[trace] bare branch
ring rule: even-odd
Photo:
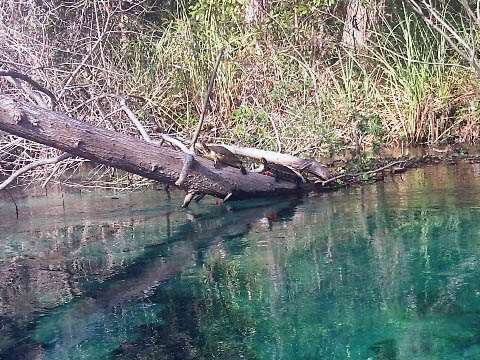
[[[219,52],[217,56],[216,63],[211,75],[208,86],[206,94],[203,105],[202,113],[191,143],[190,147],[190,151],[195,152],[195,144],[197,140],[201,130],[203,123],[210,95],[212,91],[214,82],[218,68],[220,64],[223,54],[223,47]]]
[[[478,60],[475,56],[475,52],[473,47],[469,46],[465,40],[449,25],[433,7],[424,0],[422,2],[425,7],[424,9],[440,23],[450,34],[450,35],[440,26],[424,13],[421,6],[414,0],[408,0],[415,12],[420,15],[427,24],[433,28],[448,42],[455,52],[465,59],[473,68],[477,76],[480,78],[480,67],[478,63]],[[455,42],[452,37],[462,46],[463,46],[466,51],[462,50]]]
[[[315,183],[321,183],[323,187],[327,184],[340,179],[347,177],[355,177],[372,174],[376,173],[399,164],[405,164],[407,160],[402,160],[400,161],[396,161],[388,164],[382,167],[375,169],[369,171],[352,174],[348,173],[337,176],[324,181],[318,181]]]
[[[178,179],[175,183],[175,185],[180,186],[182,185],[185,180],[192,165],[194,160],[193,156],[190,154],[186,154],[184,157],[184,161],[182,169],[180,175]]]
[[[182,208],[186,208],[188,207],[190,203],[193,199],[195,197],[196,193],[192,191],[188,191],[184,199],[184,201],[182,205]]]
[[[114,96],[120,101],[121,107],[121,108],[127,115],[131,121],[132,121],[139,131],[144,139],[146,141],[151,143],[152,141],[150,137],[143,126],[135,115],[126,104],[126,102],[125,97],[121,96]]]
[[[24,74],[16,71],[8,70],[10,71],[0,71],[0,76],[7,76],[16,79],[20,79],[28,83],[34,88],[43,93],[49,96],[54,104],[57,104],[57,100],[54,94],[36,81]],[[42,106],[41,104],[38,105]]]
[[[68,87],[75,77],[77,75],[88,60],[94,51],[97,47],[102,41],[104,36],[100,36],[93,46],[91,47],[90,51],[86,54],[81,62],[74,71],[70,74],[62,88],[58,96],[60,98],[63,96]]]
[[[465,0],[459,0],[459,1],[462,5],[471,19],[474,21],[480,31],[480,20],[473,11],[468,4],[469,3]]]
[[[191,150],[186,147],[188,146],[185,145],[177,139],[165,134],[162,134],[162,139],[168,142],[174,146],[175,146],[184,152],[188,154],[192,154]]]
[[[43,108],[48,109],[49,109],[48,105],[46,103],[43,98],[39,94],[34,92],[31,88],[27,87],[24,86],[22,82],[18,79],[17,78],[7,77],[7,80],[16,87],[26,93],[35,103]]]
[[[120,102],[121,106],[121,110],[125,111],[125,112],[129,118],[134,124],[137,128],[146,142],[160,144],[156,141],[152,140],[143,126],[135,115],[131,110],[126,104],[126,100],[123,96],[111,94],[105,95],[117,98]],[[178,140],[165,134],[162,134],[162,139],[179,148],[184,152],[188,154],[192,154],[192,151],[188,149],[185,145]]]
[[[454,39],[466,49],[470,49],[470,47],[466,41],[455,31],[451,25],[447,23],[440,13],[431,5],[433,4],[429,4],[424,0],[422,0],[423,3],[427,11],[435,18],[437,22],[443,26],[450,34]]]
[[[67,153],[64,153],[54,158],[46,159],[42,159],[31,163],[23,167],[15,172],[6,180],[1,184],[0,185],[0,190],[4,189],[13,181],[19,176],[24,173],[30,170],[39,166],[41,166],[49,164],[54,164],[73,156]]]

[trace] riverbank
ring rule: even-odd
[[[370,157],[366,152],[353,155],[347,151],[328,158],[322,158],[323,163],[328,166],[331,176],[329,180],[319,181],[315,192],[335,191],[339,189],[375,183],[397,178],[396,176],[415,169],[438,165],[475,164],[480,163],[480,148],[464,144],[430,147],[409,146],[389,147],[381,148],[375,158]],[[79,169],[67,171],[58,175],[44,187],[41,181],[20,183],[10,188],[8,192],[0,192],[4,201],[15,206],[15,200],[30,198],[47,197],[51,195],[80,193],[93,193],[101,191],[103,197],[107,192],[113,201],[119,197],[136,192],[149,190],[168,191],[164,184],[159,183],[125,172],[115,171],[119,176],[115,178],[108,175],[111,170],[101,165],[95,166],[88,162],[84,162],[83,166]],[[101,178],[97,175],[102,173],[107,174]],[[316,181],[310,177],[310,181]],[[218,204],[218,201],[212,202]],[[175,192],[174,188],[170,189]]]
[[[57,110],[93,125],[140,137],[119,99],[110,94],[123,96],[152,139],[161,140],[163,133],[190,140],[201,115],[203,98],[211,72],[220,49],[224,52],[207,110],[202,138],[205,142],[235,144],[297,155],[304,158],[335,159],[337,153],[355,159],[339,169],[354,173],[371,170],[383,161],[380,148],[401,144],[439,146],[443,144],[477,143],[480,135],[478,78],[469,63],[458,54],[444,38],[404,3],[386,2],[385,13],[378,15],[377,27],[370,30],[368,46],[360,52],[346,47],[343,39],[348,9],[342,2],[276,2],[260,26],[244,27],[245,2],[219,0],[180,2],[171,8],[153,1],[140,6],[125,7],[92,0],[75,6],[48,1],[29,5],[8,1],[1,5],[0,41],[6,45],[0,52],[3,69],[20,69],[55,93],[58,98]],[[0,138],[0,176],[6,177],[32,160],[58,155],[51,149],[1,133]],[[444,10],[445,16],[455,14],[452,28],[464,34],[474,34],[478,31],[463,10],[450,3]],[[116,170],[101,168],[91,179],[94,184],[111,178],[111,186],[129,186],[139,180]],[[26,92],[1,76],[0,88],[12,96],[22,98]],[[51,174],[52,166],[24,174],[24,180],[44,181]],[[56,171],[60,176],[82,168],[82,161],[66,160]],[[45,96],[46,105],[54,104]]]

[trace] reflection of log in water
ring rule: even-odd
[[[92,245],[110,242],[114,239],[123,238],[128,241],[128,233],[133,228],[153,219],[169,218],[171,212],[161,212],[153,216],[133,219],[117,220],[113,222],[94,222],[88,221],[81,225],[71,223],[65,227],[50,227],[48,223],[43,229],[35,228],[24,235],[29,237],[30,251],[25,255],[10,259],[0,260],[0,294],[3,304],[0,308],[0,315],[15,316],[21,315],[26,316],[32,312],[53,307],[66,302],[82,292],[78,282],[87,275],[94,276],[98,279],[109,277],[119,265],[104,262],[91,263],[78,253]],[[159,224],[155,230],[161,233],[162,229]],[[39,293],[44,295],[39,297]]]
[[[281,203],[260,205],[243,209],[229,209],[222,207],[212,214],[204,215],[194,220],[182,224],[173,232],[169,242],[148,246],[136,259],[134,263],[101,284],[95,283],[96,288],[70,289],[72,283],[65,280],[77,275],[74,269],[67,270],[67,257],[68,251],[56,253],[57,259],[56,271],[50,271],[53,281],[57,281],[64,285],[63,292],[83,292],[86,297],[78,298],[66,306],[51,310],[41,320],[41,324],[54,324],[57,350],[75,347],[85,340],[95,338],[98,328],[113,326],[112,321],[119,324],[111,318],[121,316],[122,312],[137,300],[149,297],[157,286],[179,275],[187,269],[196,265],[203,253],[223,239],[247,234],[251,224],[262,220],[270,214],[292,206],[290,202],[286,201]],[[15,295],[7,298],[11,301],[4,304],[3,312],[8,319],[24,312],[24,322],[31,320],[34,312],[39,310],[40,303],[27,303],[32,300],[33,294],[20,306],[12,306],[18,300]],[[33,344],[31,338],[27,338],[21,343],[12,340],[12,344],[8,351],[14,354],[15,349],[27,349]],[[29,261],[30,271],[37,271],[42,265],[50,262],[53,256]],[[25,281],[24,289],[29,288],[28,277],[23,276],[18,267],[12,266],[10,275]],[[42,330],[37,328],[32,330],[32,335]],[[16,325],[23,328],[23,320]],[[90,273],[87,277],[96,276]]]

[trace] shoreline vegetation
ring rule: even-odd
[[[206,113],[201,141],[240,145],[316,159],[343,176],[338,187],[357,181],[380,181],[384,172],[366,173],[397,160],[407,161],[398,170],[433,162],[463,159],[477,163],[478,157],[468,144],[476,144],[480,135],[477,46],[480,29],[478,5],[461,0],[447,1],[435,8],[418,1],[369,1],[275,0],[117,1],[87,0],[73,3],[48,0],[43,2],[6,0],[0,6],[0,71],[20,71],[55,93],[55,101],[14,78],[0,77],[1,94],[32,101],[96,126],[140,137],[117,97],[122,96],[151,139],[158,142],[165,133],[180,139],[191,139],[202,112],[203,98],[219,49],[224,51]],[[3,133],[0,137],[0,182],[35,160],[60,156],[57,150]],[[16,180],[22,183],[53,181],[71,176],[83,166],[86,160],[70,158],[61,162],[34,169],[23,174]],[[89,180],[126,188],[144,186],[150,182],[108,167],[99,166],[90,171]],[[427,149],[423,155],[412,155],[405,150],[398,156],[385,149],[419,146]]]

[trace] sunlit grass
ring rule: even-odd
[[[343,149],[369,151],[381,144],[408,143],[438,143],[456,139],[468,118],[470,130],[478,129],[472,125],[470,111],[464,109],[468,100],[474,96],[471,71],[460,64],[441,37],[404,7],[402,12],[392,15],[397,18],[385,20],[379,33],[373,34],[369,52],[362,55],[354,54],[336,45],[331,48],[333,61],[327,66],[310,57],[312,52],[305,39],[311,29],[306,26],[293,35],[288,22],[278,17],[270,19],[265,29],[244,30],[238,17],[228,16],[225,11],[206,7],[195,9],[187,9],[164,29],[159,36],[144,37],[130,49],[129,68],[123,83],[129,92],[147,99],[148,106],[162,129],[181,133],[185,138],[189,138],[200,115],[205,88],[219,50],[224,48],[224,57],[218,72],[208,111],[203,137],[210,141],[229,142],[309,156],[329,155]],[[461,93],[465,86],[469,88],[470,98]],[[474,138],[463,131],[463,138]],[[463,114],[461,118],[454,118],[456,113]],[[459,30],[466,25],[458,22]]]

